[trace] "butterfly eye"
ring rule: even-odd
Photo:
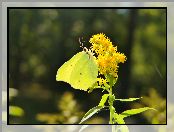
[[[85,46],[83,49],[87,54],[89,51]]]

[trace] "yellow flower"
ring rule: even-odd
[[[99,86],[103,86],[102,85],[104,86],[107,82],[107,80],[102,78],[97,78],[97,79]]]
[[[99,69],[99,73],[105,75],[109,74],[116,78],[119,76],[117,74],[118,70],[118,63],[124,63],[126,61],[126,57],[123,53],[117,52],[117,45],[115,48],[109,38],[104,35],[106,34],[101,33],[99,34],[94,35],[90,38],[89,42],[92,44],[91,49],[93,51],[97,54],[97,61],[96,59]],[[102,84],[103,80],[102,81],[100,77],[99,85]]]

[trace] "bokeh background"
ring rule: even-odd
[[[70,59],[73,55],[82,50],[78,41],[82,36],[86,47],[90,48],[89,38],[96,33],[105,33],[118,48],[118,51],[125,53],[127,60],[125,64],[121,64],[119,70],[119,79],[114,88],[114,92],[118,98],[141,97],[145,97],[135,103],[115,103],[116,111],[121,112],[128,109],[146,106],[156,108],[158,112],[150,111],[145,112],[142,114],[136,115],[126,119],[127,124],[166,124],[166,35],[166,9],[10,9],[9,12],[9,96],[9,124],[77,124],[85,113],[92,107],[97,106],[103,93],[99,89],[95,90],[91,93],[89,93],[71,88],[70,85],[63,82],[56,82],[56,74],[59,67],[66,61]],[[92,124],[108,124],[109,118],[109,111],[102,111],[86,122]]]

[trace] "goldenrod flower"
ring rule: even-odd
[[[89,42],[92,44],[91,48],[97,55],[97,61],[96,59],[99,69],[99,73],[105,75],[109,74],[116,78],[119,76],[117,74],[118,70],[118,63],[124,63],[126,61],[126,57],[123,53],[117,52],[117,45],[115,48],[112,44],[112,43],[109,38],[104,35],[106,34],[101,33],[99,34],[93,35]],[[103,82],[103,80],[99,79],[100,81],[98,82]]]
[[[101,85],[105,86],[107,82],[107,80],[102,78],[97,78],[97,83],[98,81],[99,86],[103,86]]]

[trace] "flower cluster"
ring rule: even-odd
[[[95,52],[97,55],[97,62],[99,69],[99,73],[103,75],[105,75],[109,74],[116,78],[119,76],[117,74],[118,70],[118,63],[124,63],[126,61],[126,57],[123,53],[117,52],[117,47],[114,47],[112,43],[109,38],[104,35],[106,34],[101,33],[99,34],[93,35],[89,42],[92,44],[91,48],[93,52]]]

